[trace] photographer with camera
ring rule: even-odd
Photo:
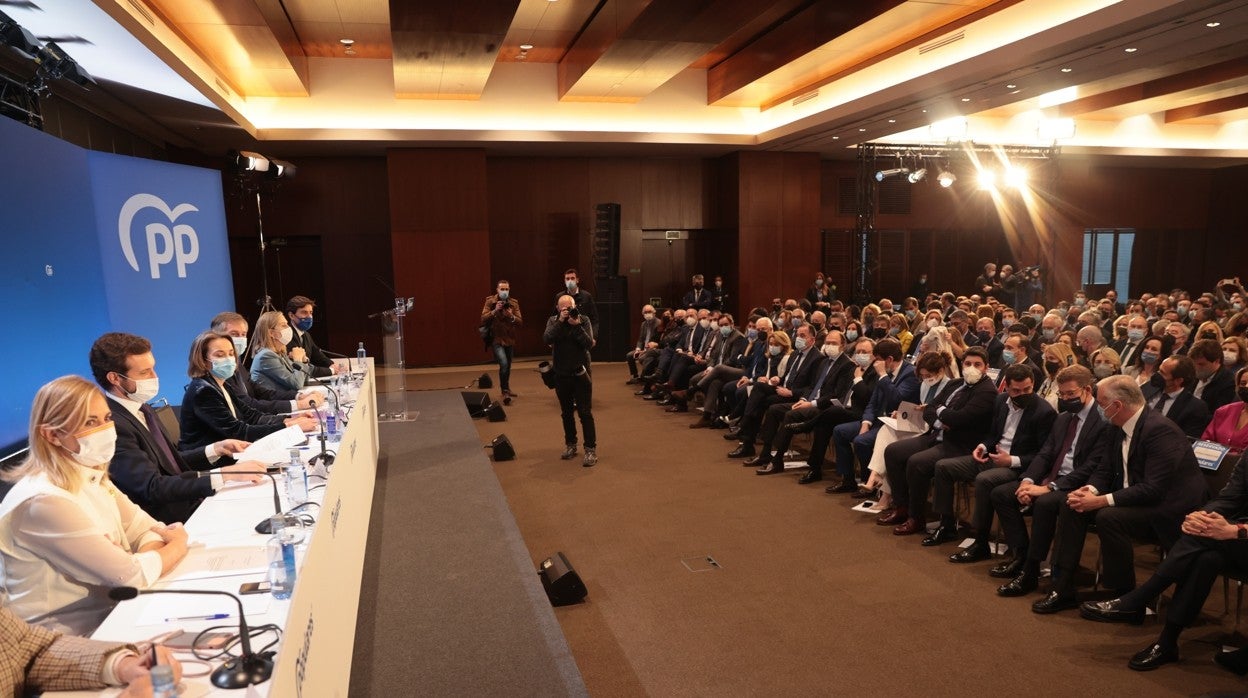
[[[595,422],[592,413],[592,381],[589,371],[589,351],[593,344],[591,320],[578,309],[572,296],[564,295],[557,298],[556,315],[549,317],[543,337],[545,342],[552,347],[552,361],[556,394],[560,403],[566,448],[560,459],[569,460],[577,455],[577,434],[573,411],[579,415],[584,437],[585,452],[583,466],[592,467],[597,463]]]

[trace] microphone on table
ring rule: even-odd
[[[183,594],[227,596],[237,602],[239,613],[239,636],[242,653],[240,657],[232,657],[211,673],[211,680],[214,686],[225,689],[237,689],[264,682],[270,678],[273,670],[273,660],[264,654],[253,653],[250,642],[250,631],[247,624],[241,599],[233,593],[223,591],[205,590],[145,589],[127,586],[112,587],[108,592],[109,598],[115,601],[122,601],[136,598],[139,594]]]
[[[333,464],[336,457],[334,453],[327,450],[327,437],[324,419],[317,408],[318,404],[314,398],[310,403],[317,416],[320,433],[318,437],[321,448],[320,454],[314,455],[309,461],[309,465],[316,466],[319,461],[323,468]]]
[[[351,361],[351,356],[328,351],[322,349],[322,353],[329,356],[336,358],[341,358],[346,359],[348,366],[348,372],[353,374],[354,370]]]

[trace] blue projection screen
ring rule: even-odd
[[[182,401],[189,344],[216,313],[234,307],[220,175],[217,171],[90,151],[64,142],[15,121],[0,118],[0,143],[9,165],[0,175],[0,234],[5,242],[0,260],[0,299],[10,316],[10,339],[0,346],[0,362],[9,374],[0,393],[0,458],[23,446],[31,401],[38,387],[55,377],[72,373],[90,377],[87,355],[92,341],[106,331],[125,331],[145,336],[153,342],[162,395],[175,405]]]

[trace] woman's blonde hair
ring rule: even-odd
[[[1094,365],[1097,358],[1101,358],[1110,362],[1116,372],[1120,372],[1122,367],[1121,355],[1115,350],[1109,347],[1103,347],[1093,352],[1089,358],[1089,363]]]
[[[1214,337],[1220,345],[1225,338],[1221,327],[1214,321],[1210,320],[1202,323],[1194,333],[1199,340],[1204,332],[1213,332],[1216,336]]]
[[[1042,354],[1042,358],[1052,355],[1057,360],[1060,365],[1058,371],[1066,367],[1077,363],[1077,358],[1071,348],[1064,343],[1055,341],[1054,343],[1046,345]]]
[[[768,340],[775,340],[778,344],[782,345],[784,349],[782,353],[786,354],[791,351],[792,344],[791,339],[785,331],[775,331],[769,335]]]
[[[31,408],[28,432],[29,454],[21,464],[3,475],[4,480],[16,481],[29,475],[44,473],[52,484],[71,492],[78,492],[82,480],[74,461],[65,449],[49,441],[42,433],[42,428],[65,434],[74,434],[86,424],[92,399],[102,395],[99,387],[81,376],[67,375],[46,383],[37,391]]]
[[[270,331],[284,319],[282,313],[275,311],[264,312],[257,320],[251,341],[253,355],[261,349],[269,349],[280,355],[285,355],[287,351],[286,346],[278,341],[270,338]]]

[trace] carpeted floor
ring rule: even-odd
[[[1091,623],[1071,612],[1037,617],[1028,607],[1038,597],[999,599],[987,570],[992,563],[954,565],[944,560],[957,547],[922,548],[917,537],[898,538],[851,507],[846,495],[827,495],[821,485],[797,486],[798,471],[761,478],[724,455],[734,446],[717,431],[687,429],[697,412],[675,416],[634,396],[623,364],[596,364],[594,411],[598,427],[600,464],[590,469],[558,459],[563,446],[557,401],[527,361],[513,368],[512,388],[521,394],[507,410],[506,423],[476,422],[483,442],[505,432],[516,448],[517,459],[493,465],[534,563],[556,551],[564,551],[590,589],[587,602],[555,611],[592,696],[813,695],[1246,695],[1248,683],[1213,664],[1214,645],[1204,640],[1230,632],[1235,618],[1224,615],[1220,583],[1206,607],[1205,622],[1183,634],[1182,662],[1147,674],[1128,670],[1125,661],[1156,638],[1160,623],[1153,617],[1140,627]],[[412,372],[409,389],[463,386],[482,371],[481,367]],[[1142,546],[1137,557],[1142,580],[1157,561],[1153,550]],[[1085,553],[1085,565],[1095,561],[1095,543]]]

